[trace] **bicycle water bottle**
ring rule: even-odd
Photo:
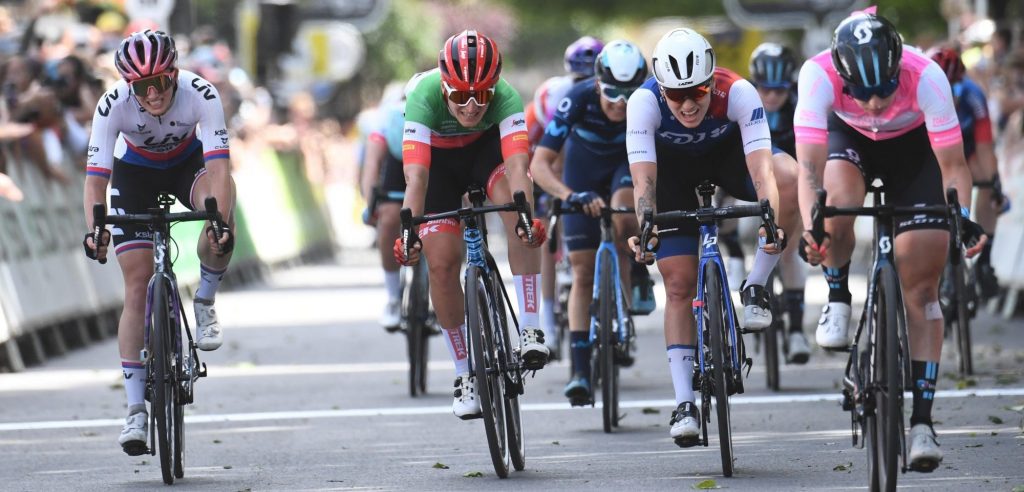
[[[466,228],[464,232],[464,240],[467,246],[468,264],[481,265],[485,264],[483,253],[482,238],[482,234],[478,229],[472,228]]]

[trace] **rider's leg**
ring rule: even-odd
[[[380,323],[386,328],[397,328],[400,323],[401,295],[400,266],[395,260],[392,249],[395,241],[400,235],[400,215],[401,203],[395,202],[383,202],[377,205],[377,244],[381,260],[388,300]]]
[[[664,327],[667,355],[677,406],[670,420],[670,435],[679,446],[688,447],[697,444],[700,427],[700,416],[695,404],[693,381],[694,360],[696,349],[695,321],[692,309],[692,303],[695,296],[697,274],[696,237],[677,237],[665,238],[658,256],[658,267],[664,280],[666,294],[665,319]],[[689,254],[677,254],[688,250]]]
[[[124,280],[124,306],[118,326],[118,342],[126,399],[128,418],[119,438],[119,442],[127,454],[137,456],[146,452],[147,424],[145,397],[146,371],[141,356],[144,340],[145,312],[148,282],[153,273],[153,255],[151,246],[125,250],[117,256]]]
[[[573,405],[583,405],[589,403],[592,394],[591,383],[591,363],[592,347],[589,340],[590,328],[590,310],[592,299],[596,250],[590,248],[569,251],[569,258],[572,268],[573,282],[571,286],[568,304],[569,316],[571,366],[573,375],[563,392]]]
[[[844,347],[848,345],[848,332],[852,298],[849,288],[848,274],[855,241],[853,217],[834,217],[825,220],[825,229],[831,238],[831,245],[822,264],[829,290],[828,304],[824,307],[816,333],[816,340],[820,346],[828,348]],[[826,161],[824,177],[824,187],[828,191],[827,204],[838,207],[854,207],[863,205],[865,193],[864,179],[859,168],[849,161],[837,159]]]
[[[436,231],[425,234],[422,238],[424,256],[427,261],[431,300],[434,308],[438,323],[444,331],[444,339],[455,366],[456,376],[469,375],[469,364],[465,328],[465,317],[463,292],[460,282],[460,274],[463,246],[459,225],[451,220],[434,222],[437,226]]]
[[[555,283],[556,279],[555,264],[555,253],[550,252],[546,244],[541,249],[541,305],[540,322],[541,328],[545,335],[545,340],[550,350],[555,349],[554,344],[558,342],[554,308],[556,302],[555,297]],[[550,221],[545,217],[541,217],[546,229],[551,235],[550,226]]]
[[[197,253],[200,260],[200,282],[193,300],[193,305],[196,321],[197,337],[196,344],[202,350],[214,350],[220,347],[223,337],[214,307],[215,296],[221,280],[226,272],[232,255],[231,251],[222,255],[216,254],[210,245],[204,225],[204,232],[198,240]],[[202,171],[192,184],[191,201],[195,209],[202,210],[206,198],[213,195],[212,189],[214,185],[208,174]],[[227,204],[218,203],[218,209],[229,227],[234,241],[235,229],[234,213],[235,187],[232,178],[228,177],[231,182],[232,197]]]
[[[802,329],[804,314],[804,294],[807,272],[806,265],[799,257],[799,238],[804,229],[797,204],[797,163],[789,154],[782,152],[773,154],[774,170],[780,198],[780,207],[777,220],[786,233],[788,243],[779,260],[779,271],[784,290],[782,304],[789,320],[788,335],[789,359],[796,363],[805,363],[809,356],[809,348]]]
[[[614,244],[616,248],[619,262],[619,270],[623,293],[632,292],[633,280],[638,280],[645,274],[649,279],[649,274],[645,265],[639,264],[632,260],[633,254],[626,241],[630,236],[639,236],[639,227],[635,217],[631,214],[615,214],[612,218],[615,233]],[[615,191],[611,197],[610,206],[614,208],[623,207],[631,207],[634,203],[633,187],[624,187]]]

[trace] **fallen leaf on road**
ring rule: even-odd
[[[560,445],[560,441],[552,441],[551,445]]]
[[[840,464],[836,465],[833,469],[833,471],[847,471],[851,470],[853,466],[852,462],[848,462],[847,464]]]
[[[477,471],[473,471],[475,472],[468,472],[464,474],[463,473],[463,477],[473,478],[482,477],[484,473]]]
[[[720,488],[713,479],[706,479],[694,485],[694,488],[700,490],[705,490],[716,489]]]
[[[660,414],[660,410],[656,408],[646,407],[642,409],[642,413],[645,414]]]
[[[993,416],[991,415],[987,417],[989,421],[995,424],[1004,424],[1003,419],[997,416]]]
[[[980,444],[974,444],[964,446],[967,448],[979,448],[983,446],[983,444],[978,443]]]
[[[433,466],[433,468],[438,469],[447,469],[451,468],[449,466],[439,462],[436,462]]]

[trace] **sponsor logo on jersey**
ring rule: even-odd
[[[750,120],[751,123],[764,118],[764,111],[763,107],[756,107],[752,112]]]
[[[117,89],[113,89],[104,95],[102,106],[97,106],[97,111],[101,116],[106,117],[108,116],[112,106],[113,102],[119,98],[119,94]]]
[[[197,77],[192,79],[191,86],[198,92],[203,95],[205,100],[211,100],[216,98],[216,95],[212,93],[212,88],[209,84],[201,83],[205,81]]]
[[[215,135],[220,136],[227,135],[227,130],[225,129],[219,129],[214,132]]]

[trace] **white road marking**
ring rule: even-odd
[[[296,411],[262,412],[228,414],[194,415],[186,416],[186,423],[195,424],[229,422],[248,422],[263,421],[386,416],[431,415],[451,414],[451,406],[442,406],[352,409]],[[85,428],[123,425],[124,419],[105,419],[0,423],[0,432],[10,431]],[[818,393],[813,394],[746,396],[735,396],[730,399],[730,405],[771,404],[783,404],[822,401],[840,401],[839,393]],[[987,389],[942,391],[939,395],[942,399],[954,398],[1024,396],[1024,388],[994,388]],[[672,408],[676,404],[671,400],[634,400],[620,402],[620,408]],[[550,403],[523,403],[522,411],[564,411],[573,410],[564,402]],[[905,397],[911,398],[908,392]],[[599,402],[596,407],[601,407]]]

